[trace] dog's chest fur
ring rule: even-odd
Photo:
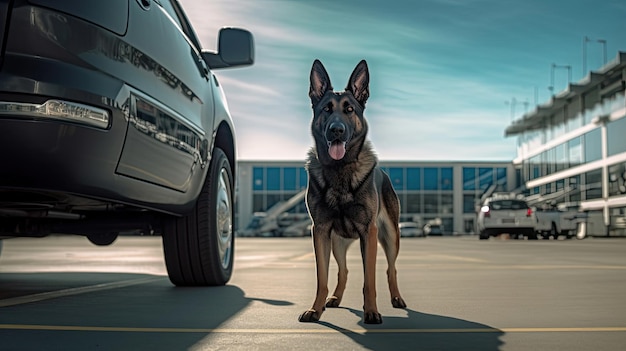
[[[310,152],[307,163],[307,169],[309,173],[309,184],[307,198],[307,203],[314,225],[317,219],[323,219],[332,223],[331,229],[337,234],[345,237],[356,238],[366,233],[367,229],[377,212],[377,203],[371,201],[372,198],[377,198],[374,177],[377,159],[371,148],[370,144],[366,141],[358,158],[352,162],[340,165],[325,166],[320,163],[313,148]]]

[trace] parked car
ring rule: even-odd
[[[0,148],[0,236],[44,236],[51,233],[83,234],[97,245],[111,244],[120,232],[162,233],[165,260],[170,280],[177,285],[223,285],[231,278],[234,253],[233,206],[236,171],[235,134],[223,91],[213,71],[221,68],[251,65],[255,59],[252,34],[244,29],[224,28],[219,32],[217,52],[203,49],[178,0],[143,1],[127,0],[0,0]]]
[[[538,207],[535,212],[537,220],[535,231],[545,239],[552,237],[555,239],[562,235],[569,239],[575,235],[578,223],[579,214],[578,205],[569,208],[565,206],[544,208]]]
[[[509,234],[516,238],[525,236],[531,239],[538,239],[535,230],[536,218],[533,210],[528,205],[523,196],[517,196],[513,194],[503,194],[497,193],[486,199],[481,206],[477,217],[477,230],[481,240],[487,239],[492,236],[497,236],[504,233]]]
[[[442,236],[444,233],[444,229],[442,224],[434,223],[428,223],[424,226],[423,230],[426,236]]]
[[[423,230],[418,223],[412,222],[401,222],[399,223],[400,235],[402,237],[424,237],[425,235],[424,231]]]

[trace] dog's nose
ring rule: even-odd
[[[329,126],[329,130],[331,135],[334,139],[338,139],[342,137],[345,132],[346,128],[344,124],[340,122],[334,122]]]

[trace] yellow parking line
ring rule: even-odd
[[[555,328],[506,328],[500,329],[504,332],[509,333],[525,333],[548,332],[626,332],[626,327],[577,327],[561,328],[557,327]]]
[[[292,258],[291,260],[296,261],[310,260],[314,260],[314,253],[312,252],[306,254]]]
[[[0,330],[20,330],[67,331],[110,332],[173,333],[194,333],[255,334],[331,334],[339,333],[366,334],[377,333],[375,334],[391,333],[554,333],[585,332],[589,333],[596,332],[626,332],[626,327],[575,327],[531,328],[454,328],[418,329],[414,328],[402,329],[333,329],[329,328],[311,329],[242,329],[220,328],[169,328],[125,327],[72,326],[38,325],[16,324],[0,324]]]
[[[430,254],[426,256],[430,259],[442,259],[446,261],[456,261],[465,262],[484,263],[488,262],[487,260],[471,257],[460,256],[456,255],[434,254]]]

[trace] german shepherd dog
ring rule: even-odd
[[[399,249],[399,201],[388,176],[377,165],[377,157],[370,142],[366,140],[368,125],[363,113],[369,94],[369,73],[366,61],[361,61],[352,73],[345,91],[334,92],[327,72],[319,60],[315,60],[311,69],[309,95],[312,103],[313,115],[311,130],[315,144],[308,153],[306,168],[309,176],[306,197],[306,204],[313,223],[312,230],[317,276],[317,292],[312,307],[299,316],[299,322],[318,322],[326,307],[338,307],[343,297],[347,279],[346,253],[349,246],[355,239],[359,239],[364,269],[364,324],[382,324],[382,318],[377,308],[375,282],[377,243],[380,243],[385,252],[388,264],[387,273],[392,305],[396,308],[405,308],[406,304],[400,295],[395,264]],[[338,265],[338,281],[333,295],[328,297],[329,262],[331,249]]]

